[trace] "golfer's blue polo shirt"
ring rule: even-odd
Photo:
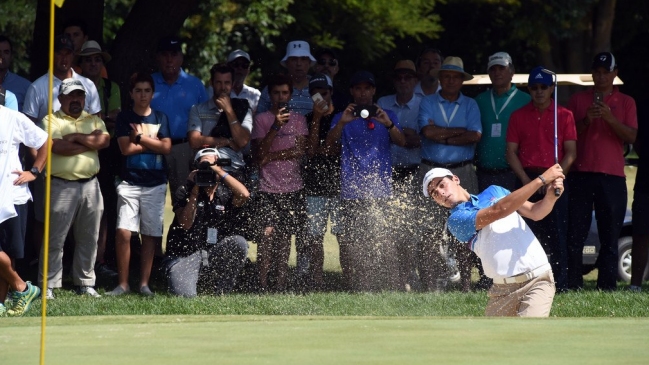
[[[451,210],[451,214],[447,224],[449,230],[459,241],[469,243],[469,248],[473,250],[473,245],[478,232],[476,228],[476,218],[478,211],[491,206],[504,197],[511,193],[507,190],[499,186],[492,185],[476,196],[471,194],[469,201],[459,204]]]

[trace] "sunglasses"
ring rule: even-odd
[[[320,59],[316,62],[320,65],[324,65],[323,66],[328,64],[329,66],[333,67],[337,65],[337,60],[333,59],[328,60],[326,59]]]
[[[410,81],[415,77],[413,76],[408,74],[406,75],[397,75],[393,77],[394,81],[406,81],[406,82]]]
[[[250,67],[250,63],[248,62],[234,62],[229,65],[233,68],[246,69],[247,69]]]
[[[550,88],[549,87],[548,85],[540,84],[542,85],[536,84],[538,85],[528,86],[528,88],[532,91],[542,90],[544,91]]]

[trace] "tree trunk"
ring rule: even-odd
[[[138,0],[134,5],[124,23],[117,34],[110,51],[113,60],[106,65],[111,79],[119,84],[122,91],[122,102],[123,108],[127,107],[130,99],[127,92],[128,78],[134,71],[152,71],[156,69],[154,59],[157,43],[162,37],[177,34],[186,18],[195,11],[200,0]]]
[[[592,49],[593,53],[591,56],[600,52],[611,51],[611,37],[615,15],[616,0],[600,0],[597,6],[593,23],[593,30]]]
[[[55,7],[55,21],[54,34],[57,35],[63,33],[62,25],[70,19],[77,18],[82,19],[88,24],[88,39],[99,41],[100,44],[103,39],[103,30],[104,0],[66,0],[62,8]],[[34,80],[47,72],[49,64],[49,59],[50,9],[51,0],[38,0],[31,53],[30,57],[31,61],[30,76],[31,80]]]

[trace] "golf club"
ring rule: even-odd
[[[557,106],[558,92],[558,82],[556,73],[553,72],[547,69],[540,70],[545,73],[549,74],[553,76],[554,86],[555,90],[554,91],[554,154],[555,164],[559,163],[558,160],[558,138],[557,125],[558,119],[557,112],[558,104]],[[560,191],[557,187],[555,190],[555,196],[560,196]]]

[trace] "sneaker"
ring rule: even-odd
[[[106,278],[110,278],[117,277],[118,273],[107,265],[105,264],[97,264],[95,267],[95,271],[96,275],[102,277]]]
[[[643,289],[639,286],[634,285],[630,285],[628,288],[629,291],[634,292],[641,292],[642,290]]]
[[[47,300],[51,300],[55,299],[55,297],[53,293],[53,289],[51,288],[47,288],[45,297],[46,297]]]
[[[80,286],[77,291],[77,294],[82,295],[87,295],[96,298],[100,298],[101,296],[93,287],[89,286]]]
[[[147,285],[140,287],[139,293],[144,296],[153,296],[155,295],[150,289]]]
[[[37,299],[40,295],[41,291],[39,287],[32,285],[30,281],[26,282],[26,287],[25,291],[21,292],[14,291],[11,295],[12,297],[12,307],[6,312],[10,316],[22,316],[28,311],[33,300]]]
[[[0,303],[0,317],[5,317],[7,314],[7,310],[4,304]]]
[[[111,296],[117,296],[130,293],[130,291],[129,289],[125,289],[118,285],[112,291],[104,293],[106,294],[104,295]]]

